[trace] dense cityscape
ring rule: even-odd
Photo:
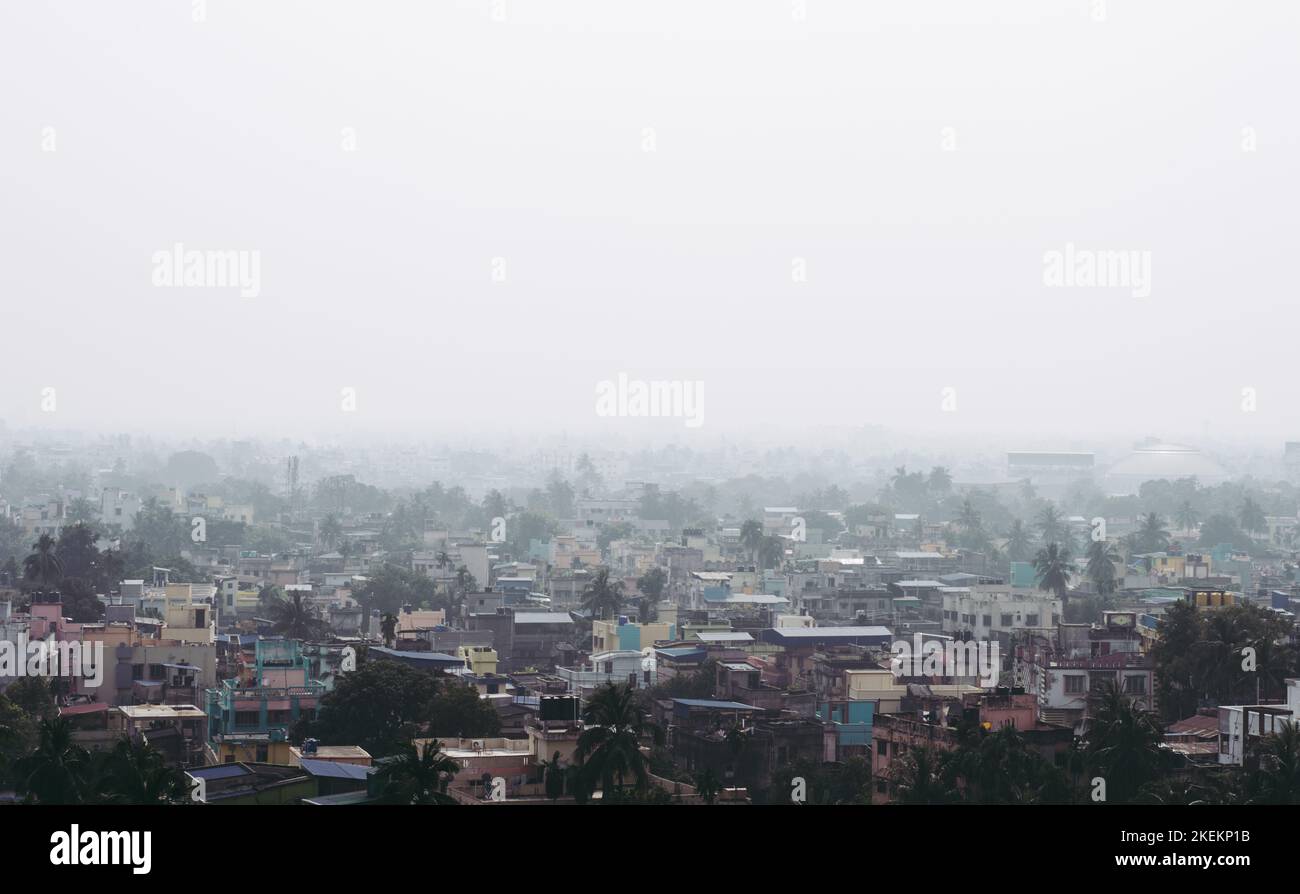
[[[1196,448],[1148,440],[1104,468],[1092,452],[1007,452],[997,479],[969,480],[961,467],[890,465],[894,458],[821,457],[846,478],[765,473],[801,462],[797,452],[775,450],[743,459],[758,471],[732,480],[691,473],[719,458],[675,449],[628,454],[541,450],[521,457],[381,448],[362,454],[298,444],[289,455],[259,441],[219,442],[175,450],[130,438],[8,439],[0,479],[0,616],[9,657],[2,656],[3,780],[8,800],[39,803],[434,804],[991,804],[1148,803],[1292,804],[1300,797],[1296,631],[1300,443],[1278,452],[1275,478],[1236,477]],[[440,478],[417,484],[421,468]]]
[[[1300,797],[1300,379],[1294,375],[1293,224],[1300,128],[1288,87],[1300,79],[1300,3],[1196,0],[442,0],[432,3],[337,0],[51,0],[0,5],[0,320],[0,800],[9,854],[60,882],[152,874],[174,884],[251,865],[289,883],[398,882],[486,867],[582,878],[619,863],[730,858],[751,887],[770,852],[834,880],[1087,878],[1097,869],[1144,874],[1291,868],[1291,813]]]

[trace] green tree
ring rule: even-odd
[[[500,734],[500,716],[490,702],[480,697],[475,687],[461,683],[456,677],[441,678],[438,690],[431,703],[427,731],[429,735],[444,737],[469,738],[494,737]]]
[[[316,737],[324,744],[358,744],[377,757],[395,753],[403,742],[409,741],[420,725],[432,717],[439,686],[437,678],[429,672],[412,668],[398,662],[380,659],[361,662],[356,670],[343,675],[336,681],[334,689],[322,698],[319,719],[296,728],[295,735]]]
[[[1165,522],[1157,513],[1152,512],[1144,516],[1137,531],[1132,535],[1133,551],[1139,553],[1147,553],[1158,552],[1167,550],[1170,544],[1170,537]]]
[[[1242,529],[1252,534],[1257,534],[1267,530],[1267,523],[1265,515],[1259,504],[1251,497],[1247,496],[1244,501],[1239,511],[1239,518]]]
[[[1300,725],[1290,722],[1282,725],[1280,731],[1264,737],[1259,747],[1259,766],[1252,783],[1253,793],[1251,799],[1253,803],[1284,805],[1300,804]]]
[[[178,804],[188,802],[190,793],[184,773],[176,768],[168,767],[162,754],[145,742],[135,742],[123,739],[104,758],[105,765],[98,790],[99,800],[108,803],[138,805]]]
[[[1114,563],[1118,558],[1112,545],[1107,540],[1094,540],[1089,543],[1086,553],[1086,573],[1098,592],[1105,600],[1115,592],[1117,588],[1115,567]]]
[[[615,798],[630,777],[639,791],[649,784],[648,761],[639,748],[642,735],[651,734],[657,741],[660,736],[658,728],[648,720],[633,688],[609,683],[597,689],[584,707],[583,719],[586,726],[579,735],[575,756],[582,766],[590,789],[598,782],[606,799]]]
[[[69,805],[86,803],[85,781],[90,770],[90,754],[74,742],[71,724],[63,718],[41,720],[37,749],[33,753],[19,760],[15,767],[15,782],[17,791],[42,804],[54,804]]]
[[[333,550],[343,538],[343,526],[335,515],[329,514],[321,521],[318,534],[320,541],[327,550]]]
[[[722,786],[720,781],[712,769],[706,767],[695,775],[694,782],[698,793],[707,805],[713,805],[721,792]]]
[[[296,590],[289,594],[287,599],[280,600],[270,606],[270,619],[272,623],[272,632],[292,639],[307,640],[316,640],[329,634],[329,624],[318,615],[316,608],[304,599],[302,591]]]
[[[408,805],[447,805],[457,803],[446,791],[460,769],[460,765],[442,752],[442,743],[435,740],[425,742],[422,749],[412,743],[404,743],[397,748],[396,753],[380,762],[375,775],[380,789],[380,798],[384,803]]]
[[[56,552],[56,541],[48,534],[41,534],[37,542],[32,545],[33,552],[24,559],[23,568],[25,581],[30,587],[43,594],[51,592],[56,588],[63,578],[63,569]]]
[[[748,552],[751,562],[756,562],[759,549],[762,545],[764,537],[763,529],[761,523],[756,520],[751,519],[743,522],[740,533],[740,545]]]
[[[664,589],[667,583],[667,573],[662,567],[656,566],[639,577],[636,582],[637,589],[653,604],[661,600]]]
[[[587,584],[582,595],[582,606],[590,612],[593,618],[607,619],[616,615],[623,602],[623,581],[611,581],[608,568],[601,568]]]
[[[1067,597],[1070,577],[1076,570],[1068,551],[1056,543],[1049,543],[1040,550],[1035,558],[1034,563],[1038,589],[1045,592],[1053,592],[1064,604]]]
[[[1020,519],[1015,519],[1005,535],[1006,541],[1005,550],[1009,560],[1015,562],[1024,562],[1032,556],[1030,536],[1023,523]]]
[[[945,771],[943,754],[932,748],[913,748],[892,759],[889,770],[889,778],[895,802],[903,804],[943,804],[954,803],[960,800],[960,795],[955,784]]]
[[[1165,754],[1162,750],[1163,730],[1154,715],[1143,710],[1122,694],[1113,683],[1107,682],[1103,687],[1086,730],[1086,756],[1091,771],[1105,780],[1107,801],[1115,803],[1124,803],[1134,798],[1142,787],[1155,779],[1165,765]]]
[[[1044,544],[1061,542],[1065,534],[1066,526],[1064,521],[1054,504],[1048,503],[1043,507],[1038,516],[1037,522],[1041,540]]]

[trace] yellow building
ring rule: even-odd
[[[676,638],[675,624],[666,622],[638,623],[620,623],[616,620],[593,620],[592,632],[593,642],[592,653],[616,651],[639,651],[654,646],[656,642],[671,641]]]
[[[287,740],[272,741],[269,734],[233,734],[218,736],[218,741],[210,741],[206,747],[206,756],[210,764],[245,762],[267,763],[288,766],[294,765],[293,756],[293,748]]]
[[[456,655],[466,661],[466,665],[471,673],[475,675],[496,674],[498,666],[498,654],[493,648],[486,646],[460,645],[457,650]]]

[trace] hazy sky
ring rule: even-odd
[[[1295,275],[1300,4],[1133,0],[896,2],[759,0],[620,2],[285,2],[209,0],[198,22],[190,2],[83,2],[0,5],[0,232],[5,358],[0,415],[10,426],[296,437],[311,433],[528,431],[694,438],[825,425],[878,425],[954,436],[1002,433],[1021,442],[1112,435],[1275,441],[1300,438]],[[619,377],[704,382],[702,423],[597,416],[597,383]],[[155,254],[180,243],[190,250],[258,252],[261,289],[154,286]],[[1151,289],[1046,287],[1044,254],[1080,250],[1149,252]],[[356,412],[342,411],[342,388],[356,388]],[[57,409],[42,413],[43,389],[53,387]]]

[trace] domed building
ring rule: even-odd
[[[1173,481],[1184,478],[1196,478],[1201,485],[1217,484],[1228,479],[1228,475],[1220,466],[1193,447],[1149,439],[1138,444],[1130,455],[1111,466],[1106,475],[1107,489],[1113,493],[1137,493],[1143,482],[1162,479]]]

